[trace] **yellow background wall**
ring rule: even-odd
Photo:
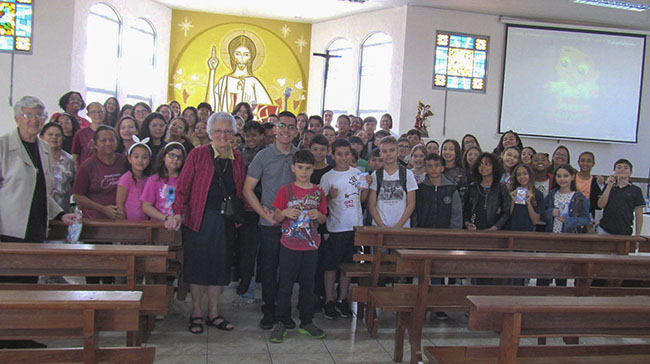
[[[219,63],[215,71],[215,85],[221,77],[230,73],[231,67],[226,50],[228,41],[236,34],[243,34],[249,36],[261,46],[253,68],[253,75],[263,83],[273,103],[284,108],[283,93],[286,87],[291,87],[293,91],[287,103],[288,110],[296,113],[306,111],[310,55],[311,24],[298,23],[275,20],[204,13],[178,10],[173,10],[172,15],[168,100],[178,100],[182,107],[195,106],[206,100],[209,76],[208,60],[211,55],[211,49],[214,45]]]

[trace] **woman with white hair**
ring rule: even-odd
[[[0,242],[24,242],[41,243],[46,239],[49,220],[59,219],[68,224],[72,223],[72,214],[65,215],[62,209],[52,197],[52,190],[54,186],[51,163],[52,159],[50,148],[46,142],[40,139],[38,135],[47,117],[45,104],[39,99],[31,96],[24,96],[14,106],[14,116],[17,126],[13,131],[0,137],[0,200],[3,206],[0,210]],[[41,348],[46,346],[30,340],[13,340],[9,341],[0,341],[0,348]],[[36,283],[38,277],[0,277],[0,282],[29,283]]]
[[[189,283],[193,304],[193,311],[190,318],[190,333],[199,334],[204,330],[201,303],[203,295],[207,290],[208,300],[208,312],[206,324],[222,330],[232,330],[233,326],[224,318],[218,314],[218,301],[224,286],[230,284],[231,250],[230,240],[234,237],[234,223],[224,215],[223,205],[228,198],[242,198],[242,187],[246,175],[243,158],[240,152],[231,148],[231,141],[236,131],[236,125],[233,116],[226,112],[219,112],[209,116],[207,131],[212,143],[197,147],[190,152],[179,178],[174,202],[172,206],[173,215],[164,222],[169,229],[177,230],[183,225],[184,262],[183,273],[185,282]]]

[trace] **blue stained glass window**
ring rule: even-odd
[[[11,51],[13,50],[14,42],[14,38],[10,36],[0,36],[0,50],[5,51]]]
[[[32,22],[33,6],[31,0],[5,0],[0,2],[0,51],[7,52],[31,52],[32,48],[33,20]]]
[[[450,47],[473,49],[474,47],[474,38],[472,37],[467,36],[451,35],[450,40]]]
[[[32,6],[18,4],[16,14],[16,36],[31,37],[32,33]]]
[[[446,73],[448,60],[448,53],[449,49],[446,47],[437,47],[436,52],[435,69],[435,73],[438,74],[442,74]]]
[[[485,92],[487,68],[488,37],[471,35],[455,34],[444,32],[438,32],[436,35],[436,45],[434,64],[434,68],[433,87],[478,92]]]

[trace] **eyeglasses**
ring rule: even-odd
[[[216,129],[211,131],[211,134],[220,135],[225,134],[226,136],[230,136],[234,135],[234,131],[232,130],[220,130]]]
[[[89,111],[88,114],[105,114],[105,111],[103,110],[100,110],[96,111]]]
[[[172,160],[183,160],[185,156],[177,154],[169,152],[169,153],[165,154]]]
[[[288,128],[290,130],[296,130],[296,126],[294,125],[287,124],[280,122],[275,125],[280,129],[283,129]]]
[[[399,145],[399,148],[402,149],[410,149],[410,146],[408,145]]]
[[[149,112],[145,109],[140,109],[142,110],[137,110],[133,112],[136,114],[143,115],[148,113]]]
[[[37,114],[27,113],[23,113],[21,116],[24,118],[28,119],[32,119],[33,118],[40,121],[47,119],[47,115],[45,114]]]

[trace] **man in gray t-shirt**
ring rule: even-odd
[[[272,205],[279,190],[283,185],[293,182],[295,178],[290,169],[292,163],[293,155],[297,150],[292,142],[297,133],[296,124],[296,118],[291,112],[281,112],[274,130],[277,139],[274,144],[268,146],[257,154],[249,166],[243,190],[243,194],[254,211],[260,215],[260,222],[262,233],[262,239],[260,252],[262,256],[261,263],[262,294],[263,302],[262,309],[263,317],[260,323],[262,329],[272,329],[275,321],[275,302],[277,290],[277,272],[278,268],[281,232],[281,226],[273,218],[273,209]],[[262,191],[261,202],[254,193],[255,187],[261,181]],[[284,323],[287,328],[292,328],[296,325],[292,321]]]

